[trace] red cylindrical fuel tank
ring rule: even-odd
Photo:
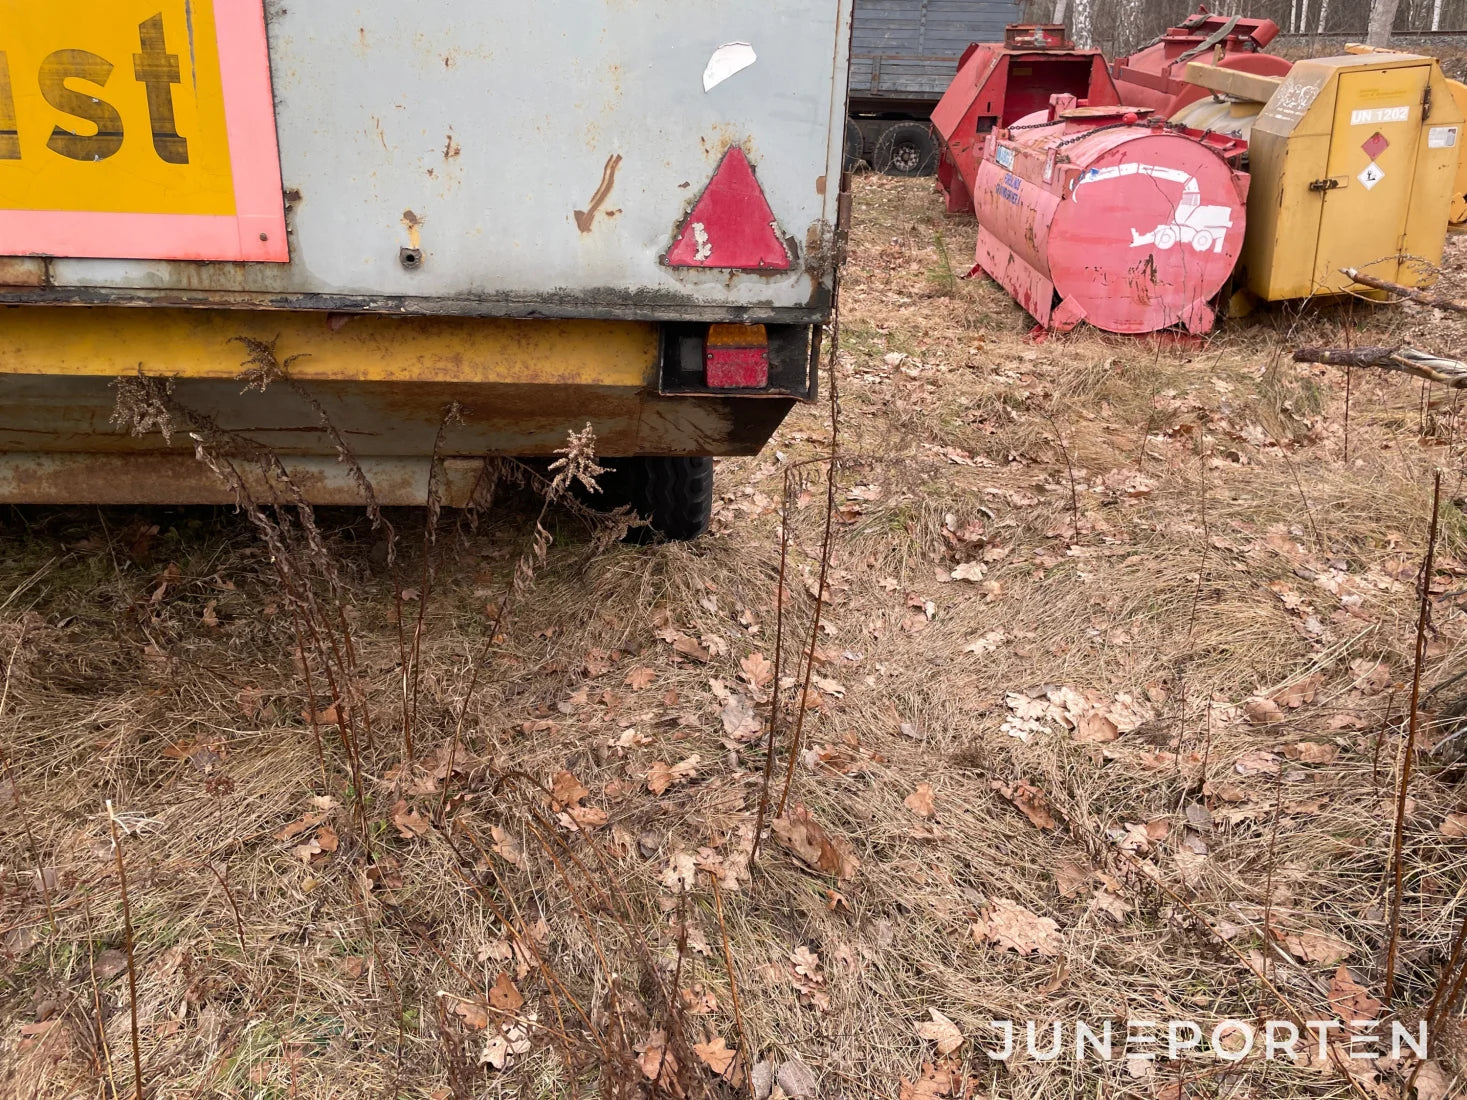
[[[1054,119],[990,134],[973,193],[980,227],[977,252],[978,266],[1004,286],[1043,327],[1065,330],[1083,320],[1105,331],[1144,334],[1180,323],[1195,334],[1210,330],[1214,317],[1210,302],[1228,281],[1243,246],[1247,177],[1228,162],[1244,148],[1233,140],[1141,121],[1127,108],[1071,108],[1060,102]]]

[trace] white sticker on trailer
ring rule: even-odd
[[[1360,109],[1352,111],[1351,118],[1351,125],[1374,125],[1387,123],[1407,121],[1410,116],[1410,106],[1399,106],[1386,108]]]
[[[1457,144],[1458,128],[1454,126],[1445,126],[1443,127],[1430,127],[1428,134],[1428,148],[1454,148]]]

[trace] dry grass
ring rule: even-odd
[[[1455,339],[1438,318],[1368,306],[1265,314],[1193,348],[1076,334],[1030,345],[1027,320],[994,285],[962,279],[974,246],[971,222],[945,218],[925,183],[861,179],[839,358],[844,444],[834,558],[794,798],[861,862],[848,880],[815,872],[771,837],[744,873],[765,758],[728,698],[767,699],[740,661],[774,652],[779,507],[786,466],[821,454],[830,432],[822,408],[799,410],[760,457],[722,463],[714,535],[696,545],[594,551],[568,516],[531,588],[515,598],[467,709],[448,816],[435,827],[447,750],[495,610],[529,541],[534,501],[509,502],[462,546],[444,534],[423,636],[414,766],[402,764],[399,609],[377,536],[359,515],[320,517],[346,591],[361,692],[376,708],[373,745],[363,747],[363,833],[344,751],[329,737],[323,790],[290,616],[269,563],[240,519],[221,511],[11,511],[0,557],[0,642],[7,669],[0,737],[12,769],[0,783],[0,1096],[128,1095],[132,1077],[120,899],[104,804],[110,798],[124,827],[145,1078],[158,1096],[555,1096],[649,1087],[617,1061],[662,1028],[740,1046],[722,940],[726,929],[745,1038],[754,1058],[811,1067],[821,1097],[895,1096],[939,1058],[915,1028],[937,1008],[970,1038],[915,1095],[1219,1097],[1405,1095],[1400,1067],[1359,1061],[1354,1085],[1330,1065],[1200,1060],[1133,1078],[1124,1061],[991,1061],[988,1020],[1287,1018],[1245,959],[1262,959],[1265,922],[1279,937],[1316,933],[1339,940],[1350,974],[1379,997],[1387,929],[1391,812],[1404,694],[1356,683],[1373,661],[1407,681],[1432,469],[1461,497],[1462,432],[1451,400],[1396,377],[1355,373],[1345,459],[1343,375],[1288,362],[1296,343],[1411,339]],[[1429,1001],[1463,906],[1464,842],[1439,833],[1462,793],[1430,752],[1412,782],[1397,1008],[1409,1020]],[[1444,511],[1426,686],[1460,668],[1465,524],[1455,502]],[[785,677],[812,610],[825,488],[814,466],[792,504]],[[1334,967],[1280,947],[1269,958],[1269,983],[1309,1018],[1327,1017]],[[1049,953],[1019,956],[981,935],[1000,898],[1057,923]],[[477,1063],[501,1019],[491,990],[506,970],[526,1002],[502,1019],[530,1038],[502,1072]],[[1078,740],[1045,689],[1087,716],[1130,698],[1114,740]],[[1278,724],[1252,725],[1238,706],[1319,674]],[[1054,827],[1038,828],[1001,790],[1025,781],[1044,793]],[[590,792],[557,810],[513,772],[550,787],[567,770]],[[421,573],[420,516],[402,515],[402,578]],[[722,927],[706,874],[681,898],[675,885],[700,864],[722,874]],[[734,1093],[685,1052],[687,1087]],[[1449,1074],[1463,1043],[1454,1017],[1435,1036]],[[660,795],[647,790],[648,771],[696,758]],[[693,1012],[669,1013],[657,990],[675,979]],[[929,783],[935,813],[923,818],[903,801]],[[310,811],[322,823],[284,842],[274,835]],[[969,561],[987,566],[982,580],[951,579]],[[1012,733],[1024,697],[1040,717]],[[337,847],[308,851],[325,825]]]

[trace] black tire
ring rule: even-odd
[[[864,139],[860,129],[854,120],[848,118],[845,130],[844,161],[844,169],[848,172],[856,172],[864,161]]]
[[[645,457],[603,459],[609,472],[600,479],[602,492],[589,499],[590,507],[609,510],[626,504],[650,525],[632,529],[627,540],[645,543],[660,537],[673,541],[691,541],[706,533],[710,523],[713,497],[713,460],[708,457]]]
[[[937,145],[929,123],[910,121],[896,123],[885,130],[877,141],[872,158],[873,167],[883,174],[901,177],[915,177],[932,175],[936,169],[938,154]]]

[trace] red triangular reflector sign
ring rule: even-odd
[[[788,270],[791,266],[790,256],[779,236],[775,217],[742,148],[732,145],[723,158],[708,185],[683,224],[665,259],[668,266],[752,270]]]

